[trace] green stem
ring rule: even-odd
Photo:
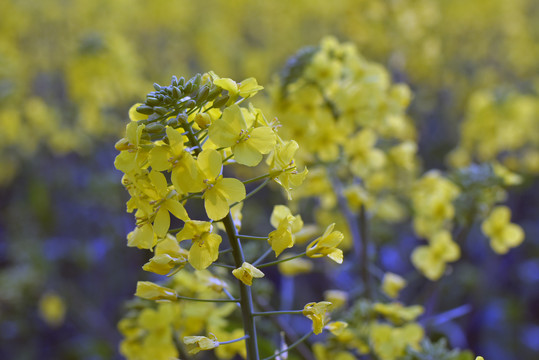
[[[225,264],[217,263],[213,262],[215,263],[212,263],[211,265],[224,268],[231,269],[236,269],[236,267],[233,267],[235,266]]]
[[[253,316],[264,316],[279,315],[290,314],[301,315],[303,314],[303,310],[285,310],[281,311],[275,311],[259,312],[255,312],[254,311]]]
[[[259,360],[259,356],[257,342],[257,336],[255,322],[253,314],[254,310],[251,287],[238,280],[240,291],[240,303],[245,334],[249,336],[246,340],[247,360]],[[228,215],[222,220],[231,246],[236,267],[239,268],[245,260],[241,246],[233,220],[232,216],[229,212]]]
[[[253,236],[247,235],[237,234],[238,238],[246,240],[268,240],[268,237]]]
[[[178,295],[177,296],[178,299],[193,301],[204,302],[240,302],[240,300],[238,299],[205,299],[195,298]]]
[[[222,345],[229,344],[241,341],[246,339],[250,337],[247,335],[243,336],[243,337],[232,340],[221,342],[219,342],[219,345]]]
[[[270,255],[273,250],[274,249],[270,248],[265,252],[255,261],[250,265],[256,266],[261,262],[269,255]]]
[[[285,349],[269,357],[264,358],[263,360],[269,360],[273,359],[282,354],[291,350],[304,341],[314,333],[314,331],[312,331],[306,334],[295,342],[289,346]]]
[[[306,251],[302,253],[292,257],[274,261],[260,265],[257,266],[258,269],[278,264],[284,262],[292,260],[297,258],[302,257],[306,255]]]
[[[247,184],[258,181],[259,180],[265,179],[271,176],[269,173],[264,175],[263,175],[247,180],[243,181],[243,184]]]

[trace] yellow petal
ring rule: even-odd
[[[205,179],[209,179],[212,180],[217,178],[220,174],[222,167],[222,158],[219,152],[213,149],[206,149],[201,152],[198,156],[197,163],[200,169],[204,175]]]

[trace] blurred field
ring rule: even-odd
[[[508,193],[514,221],[526,230],[526,243],[504,256],[494,256],[476,226],[471,231],[468,246],[452,277],[443,279],[438,305],[461,303],[473,304],[473,312],[432,335],[448,337],[452,346],[469,348],[489,359],[536,359],[539,350],[539,130],[539,2],[532,0],[468,0],[440,1],[420,0],[264,1],[260,0],[200,1],[117,1],[3,0],[0,27],[0,288],[0,359],[120,359],[117,348],[121,337],[116,328],[124,302],[132,297],[137,280],[150,278],[140,267],[150,255],[126,247],[125,235],[134,227],[133,217],[125,212],[126,193],[120,184],[121,175],[113,166],[116,140],[123,135],[129,107],[143,98],[154,82],[166,83],[173,74],[189,76],[208,71],[239,80],[252,76],[268,88],[291,55],[304,46],[315,45],[327,34],[355,44],[364,58],[386,65],[393,81],[407,83],[415,94],[408,114],[418,128],[419,150],[424,170],[496,159],[525,178],[525,183]],[[397,255],[411,251],[413,239],[405,238],[379,245],[379,262],[390,270],[411,270],[410,262],[399,263]],[[260,207],[259,213],[271,211]]]

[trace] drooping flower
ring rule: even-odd
[[[289,208],[283,205],[276,205],[273,210],[270,220],[270,224],[277,229],[268,234],[268,242],[278,257],[286,248],[291,248],[294,244],[294,234],[300,231],[304,225],[300,215],[293,216]]]
[[[242,266],[233,270],[232,272],[235,277],[241,281],[246,285],[251,286],[252,284],[253,278],[260,278],[264,277],[264,273],[254,266],[247,262],[243,262]]]
[[[219,343],[214,335],[210,333],[210,338],[202,336],[185,336],[183,339],[184,344],[187,345],[187,349],[190,354],[196,354],[201,351],[206,350],[210,350],[215,348],[219,346]]]
[[[147,281],[138,281],[135,296],[145,299],[152,300],[173,301],[177,300],[177,293],[172,289],[160,286],[151,282]]]
[[[307,250],[307,256],[314,258],[318,258],[320,257],[327,256],[334,261],[340,264],[343,262],[343,251],[336,247],[343,241],[344,236],[341,232],[337,231],[333,231],[335,224],[334,224],[329,225],[326,230],[322,236],[316,239],[308,245]]]
[[[322,301],[317,303],[313,302],[306,304],[303,310],[303,315],[313,321],[313,332],[316,334],[320,334],[322,331],[325,324],[326,319],[326,315],[328,308],[332,305],[331,302],[326,301]]]

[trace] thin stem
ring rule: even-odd
[[[224,268],[231,269],[236,269],[236,267],[233,267],[235,266],[225,264],[217,263],[213,262],[215,263],[212,263],[211,265]]]
[[[275,311],[259,312],[255,312],[254,311],[253,316],[267,316],[276,315],[293,314],[298,315],[303,314],[303,310],[284,310],[280,311]]]
[[[285,349],[269,357],[264,358],[263,360],[269,360],[273,359],[282,354],[291,350],[304,341],[314,333],[314,331],[310,331],[310,332],[306,334],[295,342],[289,346]]]
[[[292,260],[306,255],[306,251],[302,253],[292,257],[274,261],[273,262],[269,262],[261,265],[258,265],[257,268],[262,268],[278,264],[284,262]]]
[[[222,345],[229,344],[241,341],[246,339],[250,337],[248,335],[244,335],[243,337],[232,340],[221,342],[219,342],[219,345]]]
[[[219,255],[220,255],[232,252],[234,250],[231,248],[223,250],[221,250],[219,251]]]
[[[240,289],[240,303],[245,334],[249,336],[246,340],[247,360],[259,360],[259,356],[257,344],[257,336],[254,316],[253,315],[254,311],[253,300],[251,291],[251,287],[238,280],[238,284]],[[226,217],[222,220],[233,252],[234,261],[237,268],[241,267],[244,261],[244,255],[242,249],[232,217],[229,212]]]
[[[268,174],[263,175],[247,180],[243,181],[243,184],[247,184],[270,177],[272,175],[268,173]]]
[[[299,337],[298,336],[294,329],[290,326],[289,322],[285,321],[286,316],[272,316],[267,319],[271,322],[285,334],[285,338],[288,343],[293,343],[297,341]],[[299,343],[296,350],[298,351],[304,360],[315,360],[314,356],[306,342],[302,342],[304,343]],[[253,300],[258,307],[265,311],[273,311],[273,309],[265,298],[254,297]]]
[[[178,295],[177,296],[178,299],[193,301],[204,302],[233,302],[237,303],[241,301],[238,299],[205,299],[195,298]]]
[[[266,180],[253,190],[249,193],[246,196],[243,200],[239,202],[234,203],[229,207],[233,207],[237,205],[241,202],[243,202],[245,201],[254,195],[264,187],[270,180],[271,179],[266,179]]]
[[[245,240],[268,240],[268,237],[253,236],[247,235],[237,234],[238,238]]]
[[[273,249],[271,248],[270,248],[263,253],[258,259],[254,261],[251,265],[256,266],[261,262],[268,256],[272,253]]]

